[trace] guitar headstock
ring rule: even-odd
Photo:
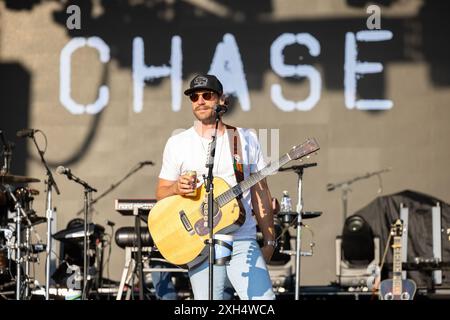
[[[319,150],[320,148],[315,138],[309,138],[304,142],[300,145],[293,147],[288,153],[290,159],[295,160],[299,159],[314,152]]]
[[[391,226],[391,235],[395,237],[401,237],[403,233],[403,224],[401,219],[397,219],[395,223]]]

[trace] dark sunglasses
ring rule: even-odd
[[[204,100],[209,101],[213,99],[214,92],[205,92],[200,94],[196,93],[191,93],[189,96],[189,97],[192,102],[196,102],[199,99],[200,95],[201,95]]]

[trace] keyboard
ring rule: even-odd
[[[154,206],[158,200],[154,199],[116,199],[115,202],[115,210],[122,214],[123,215],[132,215],[134,214],[134,210],[135,208],[139,209],[139,214],[141,215],[143,214],[148,215],[148,214]]]

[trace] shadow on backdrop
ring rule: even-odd
[[[16,132],[21,129],[28,127],[29,121],[30,90],[31,82],[31,74],[25,67],[18,63],[0,63],[0,129],[4,131],[7,139],[15,144],[12,157],[10,173],[17,175],[26,175],[25,159],[27,158],[26,140],[16,137]]]

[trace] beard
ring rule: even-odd
[[[212,109],[210,112],[204,112],[196,110],[193,113],[197,120],[203,123],[204,124],[214,124],[215,122],[215,116],[213,111],[212,113]]]

